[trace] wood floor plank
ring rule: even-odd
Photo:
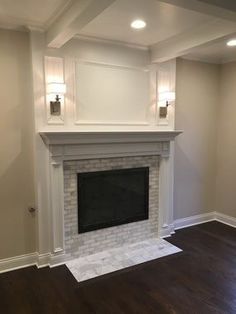
[[[39,269],[32,267],[2,274],[0,276],[0,313],[7,314],[114,314],[165,314],[169,313],[192,314],[236,314],[236,229],[217,222],[210,222],[177,231],[168,241],[181,248],[183,252],[152,261],[78,284],[65,265],[51,269],[47,268]]]

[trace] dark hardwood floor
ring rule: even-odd
[[[0,275],[0,314],[27,314],[32,313],[49,314],[75,313],[84,314],[88,313],[107,314],[119,314],[123,313],[132,314],[186,313],[187,314],[236,313],[236,229],[216,222],[211,222],[178,231],[173,237],[167,240],[173,244],[183,249],[183,252],[153,261],[79,284],[70,273],[64,265],[52,269],[46,268],[38,270],[34,267],[6,273]]]

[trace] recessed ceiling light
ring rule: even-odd
[[[227,46],[234,47],[232,46],[236,46],[236,39],[233,39],[227,42]]]
[[[131,27],[135,29],[142,29],[146,27],[146,22],[142,20],[135,20],[131,23]]]

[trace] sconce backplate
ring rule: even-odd
[[[54,116],[60,116],[61,114],[61,102],[59,101],[50,101],[50,114]]]
[[[165,107],[160,107],[159,110],[159,114],[160,118],[166,118],[167,117],[168,107],[167,106]]]

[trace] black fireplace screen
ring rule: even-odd
[[[123,224],[143,220],[148,219],[149,181],[149,167],[144,167],[142,168],[138,168],[103,171],[82,173],[78,173],[78,227],[79,233],[82,233],[90,231]]]

